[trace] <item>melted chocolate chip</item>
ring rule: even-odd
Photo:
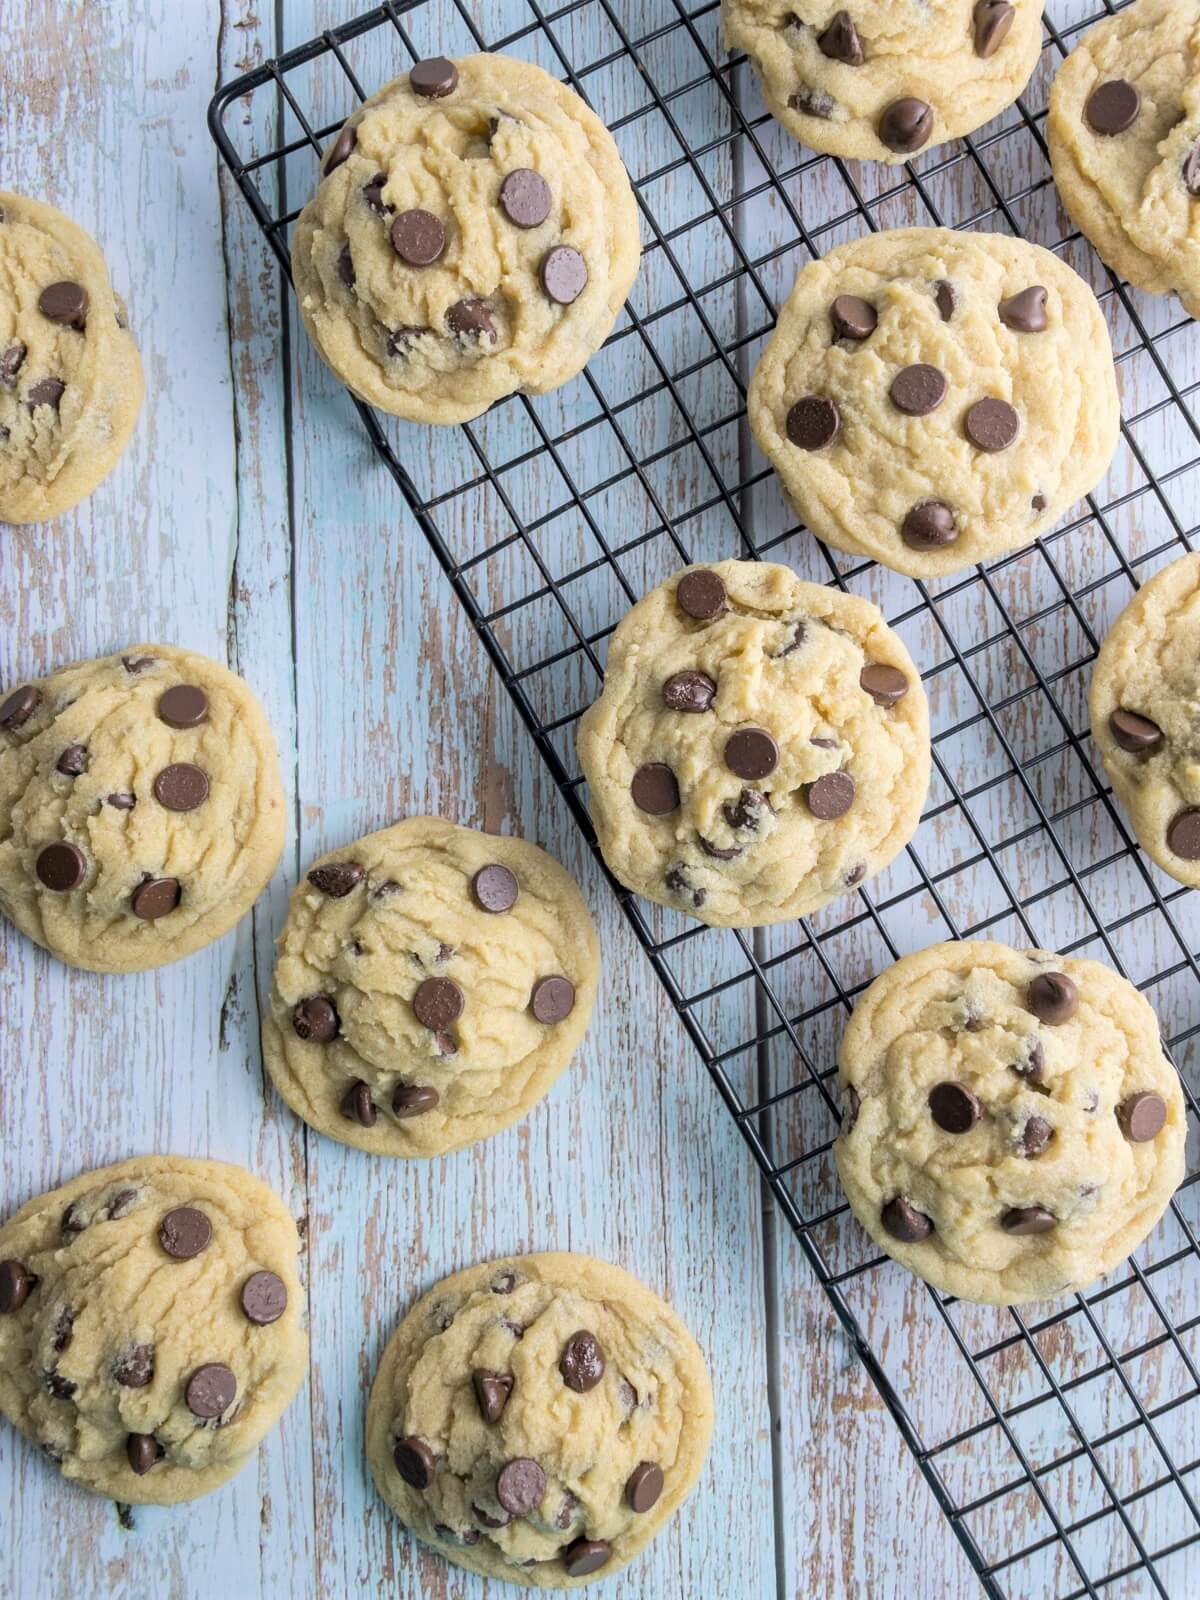
[[[885,1204],[881,1213],[881,1220],[884,1227],[891,1236],[904,1243],[918,1242],[926,1238],[934,1231],[931,1219],[911,1205],[909,1201],[900,1195]]]
[[[673,675],[663,684],[663,702],[669,709],[679,712],[693,714],[704,713],[711,709],[717,693],[717,685],[707,674],[695,669],[687,669]]]
[[[877,326],[878,317],[874,307],[863,298],[850,295],[838,295],[829,308],[835,337],[858,341],[868,338]]]
[[[1016,1235],[1033,1235],[1048,1232],[1057,1225],[1057,1218],[1045,1208],[1038,1206],[1030,1206],[1009,1209],[1000,1216],[1000,1225],[1006,1232]]]
[[[340,131],[336,139],[326,154],[323,167],[324,174],[328,175],[347,160],[355,148],[357,140],[357,126],[346,124]]]
[[[292,1012],[293,1031],[301,1041],[319,1044],[328,1043],[337,1037],[340,1026],[340,1019],[335,1006],[326,996],[316,995],[304,999],[297,1003]]]
[[[9,1259],[0,1263],[0,1314],[10,1314],[20,1309],[40,1280],[20,1261]]]
[[[565,1384],[576,1393],[585,1393],[597,1386],[603,1377],[606,1363],[602,1349],[594,1334],[587,1330],[580,1330],[571,1336],[564,1347],[559,1364],[559,1370]]]
[[[953,1081],[944,1081],[934,1086],[929,1092],[928,1103],[933,1121],[944,1131],[957,1135],[966,1134],[982,1117],[982,1107],[976,1095],[964,1084]]]
[[[144,1475],[158,1462],[163,1459],[165,1453],[163,1448],[152,1434],[130,1433],[126,1443],[126,1452],[130,1467],[137,1475]]]
[[[818,48],[829,58],[851,66],[861,66],[866,58],[861,41],[849,12],[841,9],[834,16],[829,24],[817,37]]]
[[[881,142],[893,152],[904,155],[915,153],[927,143],[933,131],[934,115],[930,105],[916,97],[903,97],[889,104],[881,117],[878,131]]]
[[[1006,0],[977,0],[973,13],[974,47],[977,56],[986,60],[995,54],[1010,32],[1015,16],[1015,7]]]
[[[17,689],[0,704],[0,726],[14,732],[31,718],[41,701],[41,692],[28,684]]]
[[[1027,1003],[1029,1008],[1042,1022],[1052,1026],[1063,1025],[1076,1014],[1078,1007],[1078,995],[1075,984],[1064,974],[1056,972],[1038,974],[1027,987]]]
[[[1015,331],[1026,333],[1039,333],[1047,328],[1047,290],[1038,284],[1025,289],[1001,301],[998,307],[998,315],[1004,324]]]
[[[931,551],[954,543],[958,536],[958,528],[953,510],[943,502],[929,501],[915,507],[907,513],[901,528],[901,535],[906,546],[921,551]]]
[[[1200,808],[1189,808],[1181,812],[1172,820],[1167,833],[1167,843],[1171,850],[1185,860],[1194,861],[1200,860]]]
[[[345,898],[365,876],[364,868],[356,862],[330,862],[312,869],[307,875],[307,879],[316,889],[332,898]]]
[[[119,1357],[112,1367],[112,1375],[115,1382],[123,1387],[139,1389],[146,1387],[151,1383],[154,1373],[154,1346],[149,1344],[135,1344]]]
[[[342,1115],[357,1122],[364,1128],[373,1127],[377,1120],[377,1110],[372,1097],[370,1086],[363,1081],[355,1080],[346,1091],[340,1103],[340,1108]]]
[[[436,1107],[440,1100],[439,1092],[431,1086],[415,1085],[399,1085],[394,1092],[392,1102],[393,1113],[399,1120],[408,1120],[425,1114]]]
[[[1050,1123],[1042,1117],[1036,1115],[1028,1117],[1021,1134],[1022,1154],[1028,1158],[1036,1157],[1046,1149],[1053,1137],[1054,1131]]]
[[[398,256],[409,265],[422,268],[432,265],[440,259],[446,249],[447,239],[445,226],[438,217],[427,211],[419,209],[410,209],[398,214],[391,224],[390,235],[392,246]]]
[[[571,1543],[563,1553],[563,1563],[567,1575],[573,1578],[584,1577],[598,1570],[606,1564],[611,1554],[611,1548],[607,1541],[582,1538]]]
[[[477,1368],[472,1371],[472,1382],[480,1414],[486,1423],[492,1424],[499,1421],[511,1395],[514,1385],[514,1378],[510,1375],[501,1374],[485,1369]]]
[[[726,802],[722,808],[725,820],[730,828],[735,831],[757,831],[763,812],[767,806],[767,801],[761,791],[743,787],[735,804]]]
[[[88,292],[84,286],[72,281],[60,281],[51,284],[42,291],[38,302],[41,313],[50,320],[82,331],[86,324],[89,302]]]
[[[431,1447],[423,1440],[415,1436],[398,1439],[394,1447],[393,1457],[396,1468],[405,1482],[418,1491],[427,1490],[437,1470],[437,1458]]]
[[[80,776],[86,772],[88,764],[88,753],[85,746],[76,744],[67,747],[62,753],[57,761],[55,770],[62,775],[73,778]]]
[[[952,318],[957,307],[958,297],[957,292],[953,284],[948,280],[943,279],[938,281],[934,288],[935,300],[942,322],[949,322]]]
[[[469,297],[460,300],[450,307],[446,315],[447,325],[451,333],[460,338],[488,339],[494,345],[498,339],[494,320],[485,302],[478,297]]]
[[[1147,754],[1161,747],[1163,740],[1163,733],[1159,725],[1150,719],[1122,707],[1111,713],[1108,725],[1110,733],[1115,743],[1128,753]]]

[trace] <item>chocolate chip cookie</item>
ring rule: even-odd
[[[838,1056],[845,1116],[833,1152],[854,1214],[878,1246],[937,1288],[974,1302],[1014,1304],[1083,1289],[1121,1263],[1152,1229],[1184,1176],[1185,1105],[1177,1073],[1164,1050],[1154,1012],[1133,985],[1100,963],[979,940],[939,944],[899,961],[875,980],[858,1002]]]
[[[409,1529],[460,1567],[530,1587],[560,1589],[611,1576],[645,1546],[689,1494],[701,1472],[712,1429],[713,1397],[702,1354],[673,1310],[626,1272],[579,1254],[535,1254],[479,1266],[444,1279],[410,1310],[386,1348],[371,1392],[367,1420],[368,1457],[380,1493]]]
[[[71,1479],[122,1502],[170,1504],[204,1495],[240,1470],[291,1400],[303,1377],[308,1344],[301,1328],[302,1293],[297,1276],[298,1235],[292,1218],[269,1188],[240,1168],[213,1161],[152,1155],[93,1171],[28,1203],[0,1231],[0,1411]]]
[[[1200,888],[1200,649],[1200,554],[1188,554],[1167,567],[1140,588],[1102,644],[1091,686],[1092,731],[1118,798],[1129,814],[1140,844],[1158,865],[1182,883]]]
[[[1177,293],[1189,315],[1200,316],[1200,15],[1193,0],[1138,0],[1131,6],[1089,28],[1058,71],[1051,93],[1047,129],[1054,179],[1068,213],[1110,267],[1138,287],[1157,294]]]
[[[722,0],[723,35],[730,50],[744,50],[753,62],[769,110],[788,131],[812,149],[846,157],[896,163],[977,129],[1017,99],[1031,76],[1041,45],[1043,0],[860,0],[846,8],[830,0]]]
[[[143,399],[142,367],[121,300],[114,294],[106,265],[94,241],[53,206],[0,191],[0,523],[26,524],[54,518],[89,495],[115,466],[131,436]]]
[[[284,834],[284,805],[277,753],[262,709],[243,680],[208,657],[167,645],[138,645],[116,655],[79,663],[0,691],[0,908],[23,932],[71,966],[106,972],[126,972],[161,966],[193,952],[229,930],[252,906],[280,860]]]
[[[603,857],[616,878],[636,892],[717,926],[759,926],[807,914],[854,888],[889,862],[912,836],[920,816],[930,769],[928,710],[920,678],[905,648],[873,603],[799,579],[786,566],[729,561],[683,571],[645,597],[620,624],[611,642],[603,692],[581,721],[578,746]]]
[[[749,394],[750,425],[798,513],[817,537],[850,555],[869,556],[896,571],[918,578],[943,576],[1025,545],[1051,528],[1105,473],[1119,437],[1119,406],[1110,342],[1103,317],[1089,286],[1047,249],[1007,236],[917,228],[871,234],[837,249],[802,270],[754,375]]]
[[[600,953],[594,925],[576,884],[556,861],[525,840],[487,835],[432,817],[415,817],[366,837],[317,861],[295,891],[282,933],[263,1039],[266,1064],[282,1096],[313,1128],[376,1154],[428,1158],[492,1135],[527,1114],[565,1068],[584,1036],[595,1003]]]
[[[615,143],[605,126],[573,92],[534,64],[492,53],[424,61],[380,91],[349,119],[325,154],[321,184],[299,219],[293,243],[294,276],[306,327],[324,360],[360,398],[398,416],[431,423],[462,423],[513,392],[544,393],[576,375],[606,338],[635,278],[640,257],[639,213]]]

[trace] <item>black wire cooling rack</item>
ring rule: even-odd
[[[554,396],[512,399],[461,431],[458,468],[435,480],[416,431],[358,405],[363,422],[480,636],[580,828],[595,846],[574,749],[575,721],[597,691],[611,628],[644,590],[686,561],[769,554],[878,601],[921,663],[934,714],[934,781],[922,828],[905,856],[861,891],[811,920],[753,934],[705,929],[612,887],[836,1313],[990,1596],[1195,1596],[1200,1590],[1200,1269],[1194,1079],[1200,1030],[1200,901],[1161,875],[1138,853],[1087,739],[1086,686],[1101,636],[1143,576],[1195,546],[1200,431],[1190,405],[1200,383],[1196,329],[1173,304],[1133,294],[1107,275],[1056,207],[1042,126],[1052,71],[1080,31],[1119,6],[1051,0],[1041,63],[1024,99],[994,123],[899,170],[817,157],[789,140],[763,111],[747,61],[723,53],[715,1],[659,0],[393,0],[265,63],[219,90],[209,111],[213,137],[286,273],[291,225],[316,182],[318,155],[358,99],[421,56],[492,48],[535,59],[587,97],[615,132],[636,184],[646,249],[639,282],[613,337],[582,377]],[[1098,1290],[1025,1313],[966,1305],[918,1285],[875,1254],[842,1200],[829,1155],[838,1117],[832,1094],[837,1036],[858,992],[890,959],[935,939],[976,935],[1100,956],[1131,976],[1154,1002],[1186,1079],[1192,1136],[1187,1180],[1151,1241]],[[745,425],[748,376],[799,265],[863,230],[920,222],[1014,232],[1055,248],[1093,283],[1109,318],[1125,399],[1121,449],[1106,484],[1067,523],[1031,549],[931,586],[826,551],[793,524]]]

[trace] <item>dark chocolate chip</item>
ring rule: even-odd
[[[840,10],[834,16],[829,24],[818,36],[817,42],[822,53],[831,59],[853,66],[860,66],[865,58],[863,47],[854,24],[848,11]]]
[[[877,705],[887,708],[894,705],[904,698],[910,686],[907,676],[897,668],[881,663],[873,663],[863,668],[860,674],[860,687],[871,696]]]
[[[83,330],[86,324],[89,302],[89,297],[85,286],[72,281],[58,281],[47,286],[39,296],[39,309],[49,320]]]
[[[813,816],[822,821],[835,820],[846,814],[854,802],[856,791],[855,781],[849,773],[840,771],[822,775],[805,789],[805,797],[809,810]]]
[[[651,1509],[659,1500],[664,1484],[664,1477],[661,1467],[654,1463],[642,1461],[633,1470],[626,1482],[625,1489],[626,1502],[635,1513],[643,1514]]]
[[[357,140],[357,126],[348,124],[343,126],[334,142],[327,152],[324,160],[323,169],[324,174],[328,175],[347,160],[355,148]]]
[[[1040,1083],[1043,1079],[1045,1063],[1044,1047],[1039,1039],[1031,1038],[1028,1042],[1028,1055],[1025,1063],[1013,1063],[1011,1068],[1016,1074],[1032,1083]]]
[[[443,1058],[456,1055],[459,1047],[455,1036],[446,1030],[438,1030],[435,1035],[435,1041],[437,1045],[439,1055]]]
[[[951,1134],[960,1135],[969,1131],[982,1117],[982,1108],[977,1096],[963,1083],[952,1081],[942,1081],[929,1090],[928,1101],[931,1117],[938,1127]]]
[[[865,878],[867,871],[866,863],[859,863],[846,873],[844,880],[847,887],[855,887]]]
[[[978,0],[973,10],[974,38],[974,48],[977,56],[986,59],[995,54],[1010,32],[1015,16],[1015,7],[1006,0]]]
[[[516,1273],[510,1269],[503,1269],[496,1276],[489,1287],[492,1294],[506,1295],[512,1292],[516,1285]]]
[[[830,93],[806,84],[790,96],[788,102],[789,108],[827,121],[832,117],[836,103]]]
[[[684,713],[704,713],[711,709],[717,690],[717,685],[707,674],[695,669],[687,669],[671,676],[664,684],[662,693],[665,705],[672,710]]]
[[[782,660],[797,650],[804,642],[807,635],[807,621],[802,618],[793,623],[785,642],[778,649],[764,652],[768,659],[775,660]]]
[[[935,286],[935,300],[942,322],[950,322],[957,307],[958,299],[957,291],[951,281],[942,279]]]
[[[733,860],[741,856],[744,852],[744,847],[737,846],[727,847],[721,847],[712,843],[703,836],[698,834],[697,841],[702,852],[711,858],[723,861]]]
[[[555,1025],[570,1015],[575,1003],[575,990],[573,984],[565,977],[558,974],[541,978],[534,986],[531,995],[530,1006],[536,1020],[546,1026]]]
[[[390,236],[394,250],[406,264],[425,268],[440,259],[446,248],[447,238],[445,226],[438,217],[423,209],[410,209],[398,214],[391,223]]]
[[[911,154],[922,148],[928,142],[933,130],[934,116],[931,106],[916,97],[903,97],[891,103],[882,114],[879,125],[879,138],[885,146],[898,154]]]
[[[1183,162],[1181,171],[1184,185],[1187,192],[1193,198],[1200,197],[1200,143],[1196,143],[1191,149]],[[2,376],[2,360],[0,360],[0,376]]]
[[[139,1389],[146,1387],[151,1383],[154,1373],[154,1346],[147,1344],[135,1344],[122,1354],[113,1365],[112,1374],[115,1382],[123,1387]]]
[[[1130,753],[1149,753],[1159,748],[1163,742],[1162,729],[1154,721],[1122,707],[1111,714],[1108,725],[1111,736],[1120,748]]]
[[[1048,1232],[1056,1226],[1057,1218],[1045,1208],[1038,1206],[1010,1208],[1000,1216],[1000,1225],[1007,1232],[1018,1235],[1032,1235]]]
[[[580,1508],[580,1502],[572,1493],[567,1492],[554,1521],[555,1527],[561,1531],[566,1531],[571,1528]]]
[[[109,1219],[116,1220],[129,1213],[140,1198],[140,1191],[135,1188],[118,1191],[107,1207],[107,1212]]]
[[[864,299],[850,295],[839,295],[831,302],[830,313],[835,337],[858,341],[868,338],[877,326],[878,317],[874,307]]]
[[[31,718],[41,701],[41,692],[28,684],[17,689],[0,704],[0,726],[9,730],[14,730],[22,726]]]
[[[1056,972],[1038,974],[1028,986],[1027,1001],[1029,1008],[1042,1022],[1052,1026],[1062,1025],[1074,1016],[1078,1008],[1078,996],[1075,984],[1064,974]]]
[[[287,1289],[281,1278],[271,1271],[261,1270],[250,1275],[243,1284],[240,1293],[241,1308],[248,1321],[257,1326],[266,1326],[274,1323],[284,1314],[288,1301]]]
[[[179,813],[191,812],[204,804],[209,794],[209,780],[205,772],[193,763],[173,763],[156,774],[153,786],[154,796],[164,808]]]
[[[598,1570],[608,1562],[611,1552],[611,1547],[607,1541],[581,1538],[569,1545],[563,1553],[562,1559],[567,1575],[573,1578],[584,1577]]]
[[[552,208],[552,193],[545,179],[533,169],[523,168],[512,171],[505,177],[499,192],[499,203],[506,216],[515,225],[524,229],[537,227],[546,220]]]
[[[485,1369],[477,1368],[472,1371],[472,1382],[480,1414],[487,1423],[495,1423],[500,1419],[511,1395],[514,1384],[512,1375],[501,1374]]]
[[[55,842],[44,847],[39,853],[36,863],[37,877],[46,888],[55,892],[67,892],[76,888],[83,882],[87,871],[87,861],[81,850],[70,842]]]
[[[1025,1157],[1032,1158],[1042,1153],[1053,1138],[1053,1128],[1047,1120],[1034,1114],[1027,1119],[1022,1132],[1022,1152]]]
[[[476,902],[484,911],[494,914],[507,913],[515,904],[519,894],[519,886],[516,877],[508,867],[498,863],[490,863],[477,871],[472,881],[472,889]]]
[[[382,195],[388,181],[388,175],[382,171],[374,175],[363,187],[362,191],[365,202],[375,212],[381,215],[391,209],[383,200]]]
[[[1020,430],[1020,420],[1017,411],[1009,404],[996,398],[988,397],[977,402],[968,409],[964,421],[964,429],[968,438],[979,450],[989,453],[998,453],[1008,448],[1015,442]]]
[[[583,255],[574,247],[561,245],[553,248],[543,258],[540,269],[541,283],[548,297],[558,304],[569,305],[577,299],[588,283],[588,270]]]
[[[213,1234],[211,1221],[205,1213],[194,1207],[179,1207],[168,1212],[161,1221],[158,1235],[160,1244],[165,1253],[177,1260],[191,1259],[203,1252],[211,1242]]]
[[[66,388],[66,383],[54,377],[45,377],[34,383],[28,391],[25,403],[27,409],[32,415],[40,405],[48,405],[57,411]]]
[[[461,338],[487,338],[494,345],[497,339],[495,323],[485,302],[476,296],[458,300],[446,313],[446,320],[451,333]]]
[[[8,1314],[19,1310],[39,1281],[20,1261],[10,1259],[0,1262],[0,1314]]]
[[[945,398],[948,386],[946,377],[939,368],[927,363],[918,363],[904,368],[894,378],[888,394],[894,406],[908,415],[919,416],[927,415],[939,407]]]
[[[1168,846],[1175,854],[1188,861],[1200,861],[1200,808],[1189,808],[1179,813],[1173,820],[1168,828],[1167,839]]]
[[[124,654],[121,658],[124,670],[131,676],[137,676],[148,670],[156,664],[157,660],[154,656],[133,657]]]
[[[680,802],[679,788],[673,770],[664,763],[647,763],[638,768],[633,777],[630,787],[631,796],[640,810],[655,816],[665,816],[678,809]]]
[[[340,281],[348,288],[353,289],[356,283],[356,272],[349,243],[343,246],[337,260],[336,268]]]
[[[901,1196],[897,1196],[883,1206],[880,1218],[884,1227],[891,1236],[904,1243],[918,1242],[928,1237],[933,1231],[933,1224],[930,1218],[913,1207],[908,1200]]]
[[[69,1400],[76,1394],[77,1386],[74,1381],[56,1372],[48,1372],[43,1375],[43,1380],[46,1390],[52,1397],[61,1400]]]
[[[498,1475],[496,1485],[496,1497],[502,1507],[514,1516],[523,1516],[535,1511],[539,1506],[546,1490],[546,1479],[542,1467],[532,1458],[517,1458],[506,1463]]]
[[[840,413],[835,403],[827,397],[812,395],[800,399],[791,406],[786,416],[786,429],[789,440],[799,448],[809,451],[818,450],[833,442],[840,430]]]
[[[846,1107],[841,1124],[841,1131],[843,1135],[850,1133],[856,1125],[861,1108],[861,1098],[854,1086],[848,1085],[846,1091]]]
[[[410,1085],[398,1085],[394,1092],[392,1102],[392,1110],[399,1120],[408,1120],[425,1114],[434,1108],[440,1101],[439,1092],[431,1086]]]
[[[1127,130],[1138,117],[1141,106],[1141,96],[1136,86],[1124,79],[1114,79],[1105,82],[1092,91],[1085,105],[1085,118],[1092,130],[1101,136],[1112,136]]]
[[[292,1020],[295,1035],[303,1041],[321,1044],[328,1043],[337,1037],[341,1021],[334,1005],[326,996],[316,995],[301,1000],[293,1009]]]
[[[365,1128],[373,1127],[377,1119],[377,1110],[372,1097],[370,1086],[362,1081],[356,1080],[349,1086],[340,1103],[340,1110],[345,1117],[356,1121]]]
[[[1026,333],[1039,333],[1047,328],[1046,304],[1048,299],[1046,288],[1036,284],[1002,300],[998,306],[998,315],[1004,324],[1015,331]]]
[[[166,690],[158,701],[157,714],[160,720],[175,729],[188,729],[199,725],[207,719],[209,706],[207,695],[197,686],[182,684]]]
[[[232,1405],[237,1393],[236,1377],[229,1367],[221,1363],[206,1363],[195,1370],[188,1380],[185,1390],[185,1401],[189,1409],[194,1415],[203,1419],[212,1419],[220,1416]]]
[[[86,772],[88,764],[88,753],[85,745],[70,745],[63,751],[56,764],[56,771],[65,776],[75,778]]]
[[[83,1219],[78,1202],[73,1202],[65,1209],[61,1222],[61,1229],[64,1240],[69,1243],[86,1228],[87,1222]]]
[[[307,875],[307,880],[320,892],[332,898],[345,898],[365,876],[365,869],[357,862],[329,862],[314,868]]]
[[[1140,1143],[1152,1141],[1167,1123],[1167,1104],[1161,1095],[1150,1091],[1140,1091],[1126,1098],[1116,1109],[1116,1114],[1124,1135],[1130,1142]]]
[[[502,1512],[501,1517],[497,1518],[484,1510],[476,1503],[472,1503],[470,1509],[476,1520],[485,1527],[491,1529],[497,1529],[507,1526],[510,1520],[508,1514]]]
[[[639,1400],[637,1392],[633,1385],[626,1378],[622,1377],[618,1386],[618,1398],[627,1419],[638,1406]]]
[[[459,985],[449,978],[439,977],[424,980],[419,986],[413,998],[413,1009],[418,1021],[425,1027],[435,1031],[447,1028],[462,1016],[465,1006],[465,997]]]
[[[760,727],[741,728],[730,736],[724,745],[723,757],[725,765],[739,777],[754,780],[766,777],[777,768],[779,760],[779,748],[770,733]]]
[[[152,1434],[130,1433],[127,1439],[126,1452],[130,1467],[137,1475],[144,1475],[159,1461],[163,1458],[165,1453],[163,1448]]]
[[[444,57],[434,57],[416,63],[410,71],[409,82],[414,93],[426,99],[439,99],[448,96],[456,89],[459,79],[458,69],[453,62]]]
[[[729,827],[733,830],[757,831],[764,810],[767,804],[765,797],[760,791],[743,787],[735,803],[726,802],[723,807],[723,815]]]
[[[1032,497],[1031,506],[1034,511],[1039,513],[1045,510],[1048,503],[1046,496],[1041,493],[1037,493]]]
[[[54,1325],[52,1336],[52,1347],[55,1353],[61,1354],[70,1345],[73,1335],[73,1326],[75,1318],[74,1310],[69,1306],[63,1306],[59,1312]]]
[[[178,907],[181,897],[181,887],[179,881],[172,877],[156,878],[148,877],[135,889],[131,902],[131,908],[134,914],[142,920],[153,921],[169,914]]]
[[[431,1483],[437,1470],[437,1458],[431,1447],[419,1437],[409,1436],[396,1441],[393,1451],[394,1463],[403,1480],[417,1491],[424,1491]]]
[[[564,1382],[569,1388],[578,1393],[588,1392],[600,1382],[605,1370],[605,1358],[599,1342],[594,1334],[587,1330],[580,1330],[573,1334],[564,1346],[559,1365],[559,1370]]]
[[[707,897],[707,891],[703,888],[694,888],[689,878],[686,866],[679,862],[669,867],[664,875],[664,885],[669,891],[690,897],[693,905],[697,909],[702,907]]]
[[[25,345],[18,341],[6,348],[0,356],[0,385],[11,390],[15,386],[15,380],[26,357],[27,351]]]
[[[707,621],[714,619],[726,609],[727,595],[724,583],[718,574],[709,569],[700,568],[686,572],[680,579],[675,592],[676,601],[682,611],[696,620]]]
[[[955,514],[949,505],[939,501],[928,501],[914,507],[907,513],[901,528],[902,541],[911,548],[921,551],[931,551],[954,543],[959,535]]]

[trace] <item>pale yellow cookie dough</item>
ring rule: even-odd
[[[1046,249],[1008,236],[917,228],[874,233],[833,250],[802,270],[752,380],[748,401],[751,426],[798,514],[817,537],[848,554],[869,556],[896,571],[918,578],[941,577],[1021,547],[1046,532],[1104,476],[1118,440],[1119,406],[1109,335],[1095,296],[1079,276]],[[788,433],[792,408],[805,401],[836,408],[837,432],[802,445]],[[913,386],[914,368],[935,368],[945,388],[940,402],[921,415],[900,408],[894,384]],[[1010,422],[1016,436],[1002,448],[982,449],[973,436],[980,402],[1000,402],[1000,423]],[[871,331],[861,338],[839,337],[832,308],[839,297],[853,297]],[[930,538],[920,526],[932,505],[944,529]]]
[[[1118,799],[1130,815],[1139,842],[1154,861],[1181,883],[1200,888],[1200,553],[1192,553],[1172,563],[1143,585],[1102,643],[1091,685],[1092,732]]]
[[[1052,88],[1047,129],[1055,184],[1067,211],[1107,264],[1137,287],[1158,294],[1177,293],[1189,315],[1200,316],[1200,7],[1195,0],[1140,0],[1087,30],[1059,69]],[[1110,134],[1096,129],[1122,122],[1136,110],[1131,122]],[[1119,98],[1114,83],[1132,86]]]
[[[387,85],[352,116],[325,155],[325,177],[297,223],[291,255],[302,315],[316,347],[332,370],[362,399],[398,416],[431,423],[462,423],[513,391],[543,393],[573,378],[606,339],[636,277],[640,256],[639,211],[612,135],[576,94],[534,64],[495,54],[477,54],[444,64],[452,91],[433,97],[414,92],[409,73]],[[445,248],[429,265],[411,263],[393,244],[394,231],[413,212],[428,214],[413,236],[423,243],[440,224]],[[501,201],[512,174],[543,196],[545,218],[531,227],[513,222]],[[575,294],[579,263],[550,255],[564,249],[581,255],[587,282],[567,304],[547,293],[542,273]],[[526,193],[517,213],[541,215]]]
[[[88,496],[113,469],[127,444],[143,402],[143,379],[139,354],[127,324],[123,302],[114,294],[106,265],[94,241],[59,211],[46,204],[0,190],[0,523],[26,524],[53,518]]]
[[[361,839],[316,861],[294,892],[282,933],[263,1036],[265,1062],[280,1093],[298,1114],[322,1133],[375,1153],[414,1158],[439,1155],[488,1137],[527,1114],[565,1068],[586,1034],[599,982],[599,945],[594,925],[577,885],[561,866],[538,847],[517,838],[488,835],[432,817],[413,817]]]
[[[367,1410],[367,1454],[381,1495],[408,1527],[458,1566],[529,1587],[560,1589],[609,1578],[645,1546],[689,1494],[700,1475],[712,1430],[713,1398],[703,1356],[674,1310],[624,1271],[580,1255],[551,1252],[492,1262],[455,1274],[435,1286],[407,1314],[384,1351]]]
[[[806,915],[883,868],[908,842],[919,821],[930,771],[928,710],[920,676],[903,644],[871,602],[801,581],[786,566],[729,560],[677,574],[640,601],[620,624],[611,643],[602,695],[582,718],[577,743],[603,856],[614,875],[635,892],[716,925],[748,928]],[[709,618],[689,614],[691,588],[720,602]],[[679,693],[699,695],[697,709],[680,708]]]
[[[171,1504],[204,1495],[239,1471],[286,1408],[303,1378],[308,1345],[301,1326],[303,1294],[297,1275],[298,1234],[292,1218],[271,1190],[243,1169],[214,1161],[150,1155],[98,1169],[31,1201],[0,1229],[0,1411],[56,1463],[65,1477],[125,1503]]]
[[[1183,1177],[1187,1116],[1177,1073],[1164,1052],[1154,1012],[1132,984],[1098,962],[976,940],[940,944],[899,960],[872,983],[854,1010],[841,1045],[838,1076],[847,1111],[833,1152],[853,1212],[878,1246],[937,1288],[977,1303],[1015,1304],[1083,1289],[1121,1263],[1155,1226]]]
[[[160,966],[196,951],[228,931],[253,905],[279,862],[284,838],[284,802],[276,749],[263,710],[242,678],[204,655],[162,644],[143,644],[0,689],[0,909],[21,931],[70,965],[103,972],[127,972]]]
[[[835,0],[721,0],[725,44],[751,57],[769,110],[790,133],[814,150],[852,158],[898,163],[979,128],[1016,100],[1033,72],[1042,42],[1042,0],[862,0],[843,6]]]

